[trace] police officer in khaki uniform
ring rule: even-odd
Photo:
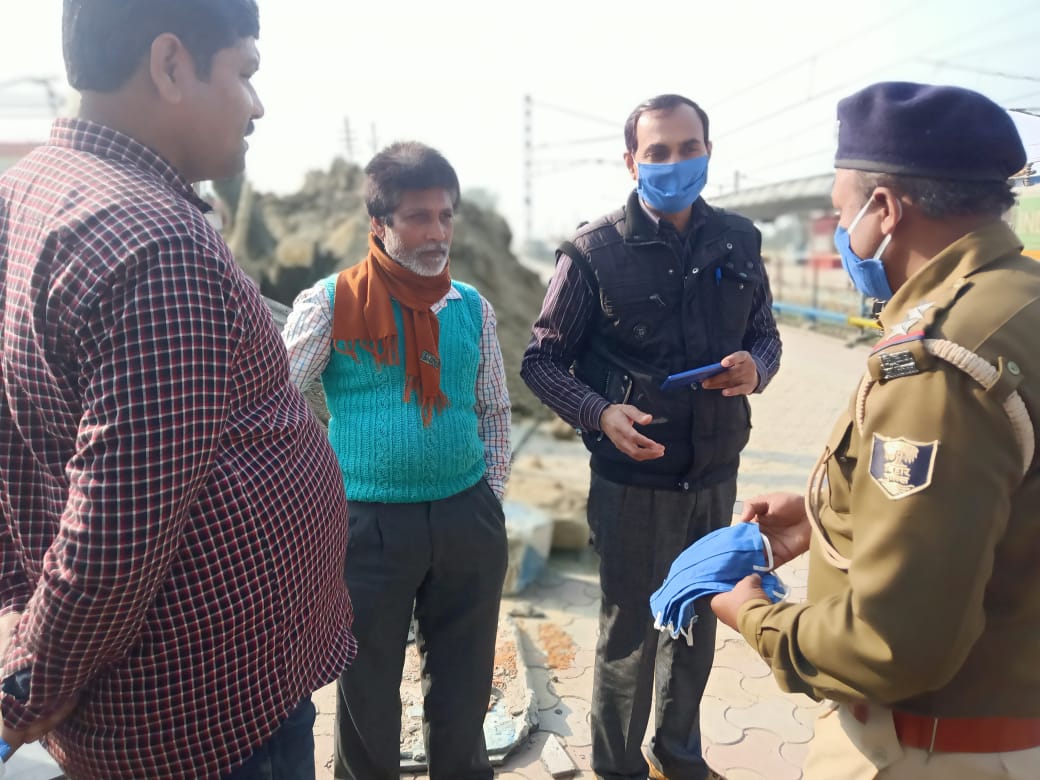
[[[752,576],[711,602],[715,612],[763,655],[783,688],[837,703],[819,722],[805,769],[808,780],[1011,778],[1040,778],[1040,470],[1035,453],[1040,410],[1040,263],[1021,255],[1021,242],[1000,217],[1014,202],[1006,179],[1025,164],[1025,150],[1008,114],[984,96],[962,88],[881,82],[838,103],[839,135],[833,201],[841,216],[835,239],[846,269],[861,292],[887,302],[879,318],[884,330],[846,415],[836,425],[809,483],[806,497],[775,494],[748,501],[745,520],[757,519],[781,562],[810,549],[808,601],[771,605]]]

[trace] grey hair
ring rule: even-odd
[[[979,181],[943,179],[859,171],[858,176],[862,193],[866,199],[879,187],[891,188],[904,195],[931,219],[939,220],[953,217],[975,215],[1000,217],[1016,203],[1016,197],[1009,181]]]

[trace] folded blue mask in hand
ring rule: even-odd
[[[664,623],[677,618],[678,605],[686,592],[699,583],[721,583],[719,593],[730,589],[741,579],[755,572],[769,572],[773,567],[771,551],[757,524],[741,523],[714,531],[701,538],[685,550],[675,559],[663,584],[651,598],[651,608],[655,617],[662,611]]]
[[[697,618],[695,611],[696,602],[701,598],[732,590],[739,581],[754,573],[762,575],[762,588],[774,603],[783,599],[789,591],[772,571],[774,566],[772,552],[766,537],[762,536],[759,526],[753,523],[740,523],[716,531],[703,537],[682,552],[673,563],[663,585],[650,597],[650,607],[656,629],[669,632],[672,638],[684,637],[689,645],[693,645],[693,626]]]

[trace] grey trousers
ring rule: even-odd
[[[398,780],[400,776],[401,681],[407,638],[414,602],[424,699],[423,729],[431,780],[492,780],[482,728],[491,688],[499,606],[507,561],[507,542],[502,507],[483,478],[475,486],[455,496],[432,502],[403,504],[351,503],[346,578],[354,610],[353,630],[358,642],[358,658],[341,676],[338,685],[334,774],[337,780]]]
[[[588,517],[593,545],[599,554],[602,595],[591,714],[593,771],[604,780],[646,779],[649,768],[641,753],[641,744],[648,725],[652,696],[656,694],[655,729],[651,744],[653,758],[667,777],[700,780],[707,776],[707,766],[702,757],[699,718],[700,701],[713,663],[716,621],[707,600],[698,605],[693,647],[654,629],[649,606],[649,595],[661,585],[674,558],[695,540],[730,523],[736,494],[736,479],[699,491],[684,492],[619,485],[593,473],[588,504]]]

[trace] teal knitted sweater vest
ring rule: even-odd
[[[435,412],[430,424],[424,427],[419,404],[413,399],[403,403],[405,380],[403,346],[399,364],[377,367],[369,354],[359,350],[359,362],[332,349],[329,363],[321,377],[330,414],[329,438],[340,464],[348,500],[369,502],[406,503],[436,500],[452,496],[476,484],[486,471],[483,444],[478,434],[475,387],[480,356],[482,305],[476,289],[462,283],[452,282],[463,298],[450,300],[438,314],[441,387],[450,402],[442,412]],[[335,302],[336,275],[325,280],[329,299]],[[403,329],[399,303],[392,302],[399,332]]]

